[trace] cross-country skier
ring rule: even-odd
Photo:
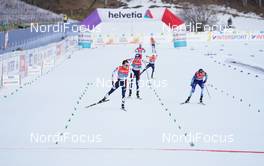
[[[130,81],[129,92],[129,96],[130,98],[132,94],[132,90],[134,78],[136,79],[136,95],[138,99],[141,99],[139,93],[139,87],[140,73],[142,66],[142,54],[138,54],[138,52],[135,56],[135,58],[129,59],[130,63],[131,61],[132,71],[130,75],[131,80]]]
[[[204,86],[208,78],[208,76],[206,72],[202,69],[199,69],[195,74],[193,77],[191,82],[191,86],[192,88],[189,96],[185,102],[185,103],[189,103],[190,99],[192,95],[195,91],[195,88],[197,84],[199,85],[201,89],[200,102],[201,103],[203,103],[203,96]]]
[[[143,49],[142,44],[138,44],[140,45],[136,48],[135,52],[138,54],[142,54],[141,55],[146,52],[144,48]]]
[[[140,75],[144,72],[149,68],[151,67],[152,69],[151,77],[153,80],[153,77],[155,69],[155,64],[157,57],[157,55],[155,54],[150,55],[152,56],[147,56],[148,60],[149,59],[148,63],[145,68],[144,68],[140,74]]]
[[[101,101],[102,102],[106,101],[109,96],[117,89],[121,86],[122,88],[122,99],[121,108],[124,109],[125,109],[125,98],[127,83],[127,79],[129,75],[130,71],[130,64],[128,60],[124,60],[122,63],[122,66],[117,67],[113,72],[112,75],[112,81],[113,87],[111,89],[105,96]],[[113,81],[115,80],[115,76],[117,76],[117,81]]]
[[[150,42],[152,49],[152,53],[156,53],[156,47],[155,49],[156,42],[153,36],[150,37]]]

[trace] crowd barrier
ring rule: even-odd
[[[24,79],[30,76],[39,76],[43,74],[43,72],[47,71],[61,63],[66,59],[70,57],[73,51],[77,48],[78,40],[78,36],[70,36],[59,42],[50,44],[45,46],[32,49],[28,50],[22,50],[6,53],[0,55],[0,88],[16,85],[21,85],[23,80]]]
[[[173,41],[173,36],[170,34],[159,33],[153,34],[133,33],[113,34],[99,34],[95,33],[97,34],[80,34],[79,37],[79,45],[84,48],[88,48],[100,46],[105,45],[112,45],[129,44],[150,43],[150,37],[152,36],[155,38],[156,42],[160,44],[165,43],[172,43]]]
[[[184,45],[189,42],[195,41],[202,42],[207,42],[230,41],[264,41],[264,33],[260,31],[261,32],[249,32],[235,31],[230,32],[189,32],[173,34],[174,33],[151,33],[155,39],[157,43],[162,44],[169,44],[175,47],[175,40],[180,41],[184,41]],[[83,48],[89,48],[98,46],[103,45],[128,44],[133,44],[144,43],[142,44],[150,43],[150,34],[135,33],[111,34],[89,33],[86,34],[79,34],[79,45],[83,46]]]

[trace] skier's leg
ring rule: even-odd
[[[139,93],[139,85],[140,75],[140,71],[135,71],[136,83],[136,87],[137,89],[136,94],[137,98],[140,98]]]
[[[141,71],[140,75],[144,72],[150,67],[149,64],[142,70],[142,73]]]
[[[109,92],[106,94],[111,95],[120,85],[120,80],[116,81],[116,82]]]
[[[150,45],[152,46],[152,53],[155,53],[155,45],[154,44]]]
[[[152,44],[152,52],[155,53],[156,53],[155,44]]]
[[[132,93],[133,82],[133,78],[134,76],[131,72],[130,77],[129,90],[129,97],[131,97]]]
[[[147,69],[147,67],[145,67],[140,74],[140,75],[144,73]]]
[[[202,82],[200,82],[199,85],[201,89],[200,100],[201,104],[203,102],[204,88],[204,83]]]
[[[189,95],[186,101],[184,102],[187,103],[189,102],[191,98],[193,93],[195,92],[195,88],[197,84],[195,81],[191,86],[192,87]]]
[[[124,109],[125,107],[125,97],[126,91],[127,81],[123,81],[123,84],[121,85],[122,87],[122,99],[121,108]]]
[[[104,97],[102,100],[103,101],[107,99],[120,85],[120,80],[116,81],[114,85],[110,90]]]
[[[195,90],[197,83],[193,83],[192,88],[190,92],[189,97],[193,96],[192,95],[195,91]]]
[[[152,64],[151,66],[152,70],[151,77],[153,80],[153,77],[155,69],[155,64]]]

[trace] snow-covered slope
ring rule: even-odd
[[[111,87],[107,84],[103,86],[97,82],[110,79],[113,69],[119,65],[123,59],[134,57],[134,51],[137,45],[119,45],[103,46],[93,49],[83,49],[76,52],[61,65],[39,78],[33,80],[21,88],[4,89],[0,91],[0,124],[1,128],[0,137],[0,165],[14,166],[19,165],[23,166],[34,165],[42,166],[51,165],[121,165],[201,165],[205,166],[218,165],[262,166],[264,161],[264,150],[263,115],[264,111],[263,98],[264,86],[263,88],[264,75],[261,69],[264,65],[263,48],[263,42],[244,42],[230,41],[225,43],[219,42],[188,42],[188,47],[176,49],[172,48],[172,43],[161,43],[157,45],[158,60],[156,66],[155,78],[151,81],[151,86],[147,86],[148,77],[147,73],[142,74],[140,93],[143,100],[137,100],[134,93],[132,98],[126,100],[127,112],[120,110],[121,98],[121,92],[119,88],[111,97],[109,102],[87,109],[83,108],[101,99]],[[190,91],[190,83],[193,73],[202,67],[209,75],[204,101],[206,105],[197,104],[200,90],[197,86],[197,91],[191,100],[190,104],[180,105],[187,97]],[[60,138],[67,136],[66,142],[58,142],[54,139],[46,140],[48,135],[52,136],[59,133]],[[122,29],[121,24],[104,24],[105,28],[110,28]],[[32,135],[42,135],[42,143],[37,143],[32,140]],[[149,44],[144,43],[143,47],[147,49],[146,55],[151,55]],[[147,23],[138,30],[146,31],[150,28]],[[86,136],[86,141],[81,143],[78,139],[82,135]],[[251,66],[233,64],[232,61],[240,62]],[[74,140],[70,140],[73,135],[77,136]]]
[[[257,51],[261,48],[259,43],[249,43],[238,47],[236,43],[221,44],[199,43],[190,43],[188,48],[175,49],[157,46],[159,56],[156,68],[155,78],[152,82],[152,87],[141,87],[141,95],[143,100],[127,99],[127,112],[120,110],[120,89],[111,96],[110,101],[90,109],[83,109],[87,105],[93,103],[105,95],[109,87],[96,86],[97,79],[110,79],[112,70],[124,59],[133,56],[133,51],[136,45],[122,46],[108,46],[91,50],[82,50],[75,53],[72,58],[51,72],[30,85],[18,90],[14,95],[8,95],[4,98],[1,92],[0,111],[1,109],[0,125],[2,129],[0,135],[1,139],[0,146],[1,165],[125,165],[172,165],[176,163],[184,165],[262,165],[264,148],[263,139],[263,87],[264,75],[252,71],[248,74],[247,69],[230,67],[220,59],[221,52],[216,52],[215,56],[208,55],[208,50],[212,49],[217,50],[223,49],[238,57],[242,47],[249,48],[259,58],[256,62],[263,61],[262,53]],[[98,135],[102,140],[98,142],[74,143],[70,142],[55,144],[55,142],[41,143],[32,143],[30,133],[41,134],[69,133],[74,134],[85,134],[91,137]],[[190,104],[182,105],[178,104],[185,100],[189,93],[190,87],[190,79],[198,68],[203,68],[208,72],[209,78],[207,86],[211,97],[206,93],[205,100],[206,106],[196,104],[198,100],[199,90],[193,97]],[[211,136],[215,134],[224,137],[231,136],[233,141],[228,143],[199,141],[194,142],[194,146],[190,146],[191,140],[176,142],[164,141],[164,135],[194,136],[198,133]],[[147,54],[150,54],[150,47],[146,44]],[[142,75],[142,81],[147,80],[147,75]],[[221,152],[212,150],[225,150]]]

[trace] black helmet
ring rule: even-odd
[[[140,54],[137,53],[135,56],[136,57],[140,57]]]
[[[199,69],[198,72],[200,72],[200,73],[205,71],[203,69]]]
[[[129,60],[123,60],[122,65],[123,65],[130,62],[127,61]]]

